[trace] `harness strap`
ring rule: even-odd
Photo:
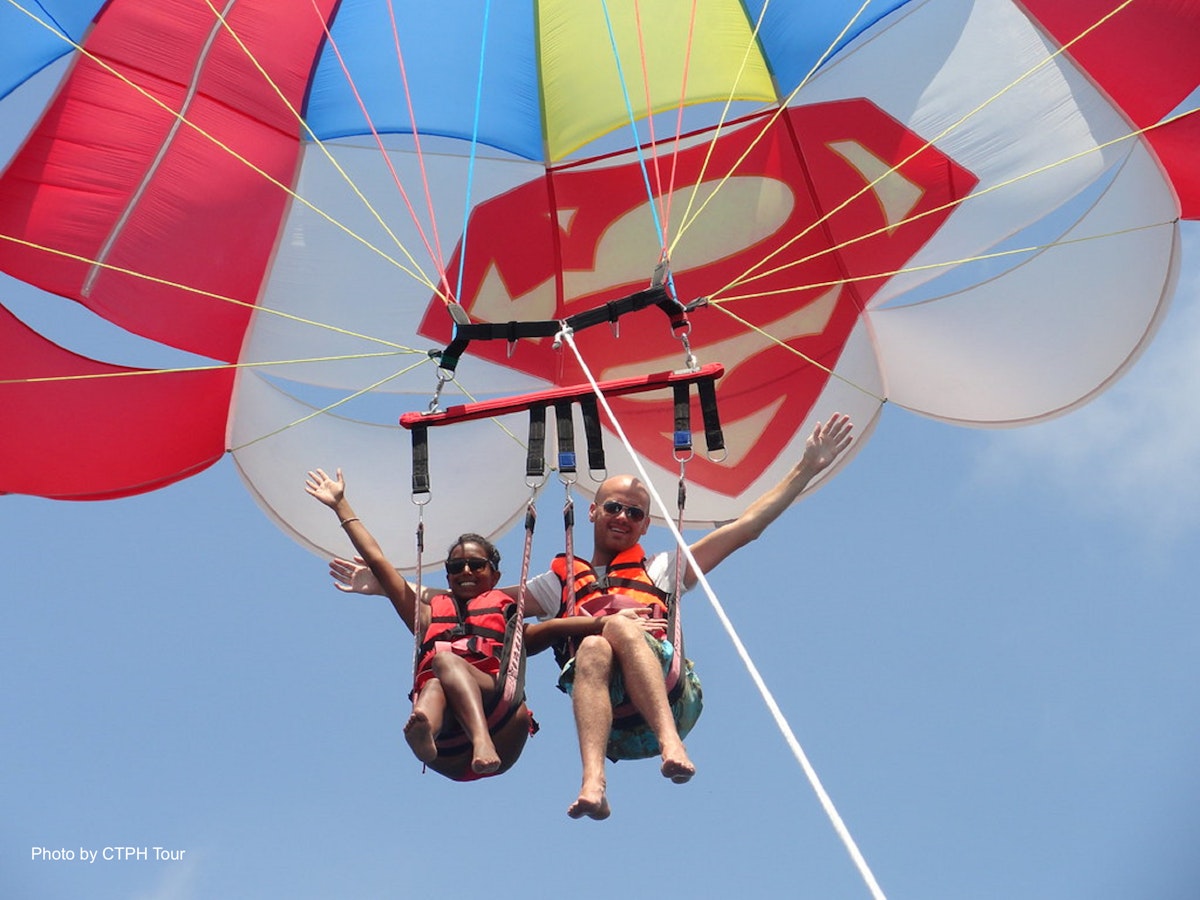
[[[579,402],[582,415],[588,454],[588,464],[590,472],[602,472],[606,470],[604,447],[597,400],[594,394],[580,398]]]
[[[573,474],[577,471],[574,438],[574,427],[572,411],[572,404],[570,400],[555,401],[556,423],[556,429],[558,445],[558,467],[560,474]]]
[[[526,479],[537,480],[543,479],[545,472],[545,452],[546,408],[544,403],[530,405],[529,414],[528,447],[526,465]]]

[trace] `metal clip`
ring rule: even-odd
[[[437,385],[434,393],[428,405],[427,413],[432,414],[440,411],[439,403],[441,394],[445,384],[452,380],[454,376],[452,371],[439,367],[437,370]]]
[[[699,369],[699,365],[698,360],[691,350],[688,334],[690,331],[690,322],[687,331],[682,332],[678,337],[683,346],[685,353],[685,364],[687,371],[694,372]]]

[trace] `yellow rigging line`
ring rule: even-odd
[[[1037,176],[1090,155],[1104,150],[1180,119],[1200,112],[1200,108],[1179,113],[1161,121],[1067,156],[967,195],[921,212],[907,216],[898,222],[885,225],[810,254],[802,258],[750,275],[744,274],[720,289],[709,300],[715,305],[738,297],[721,299],[717,295],[736,286],[774,275],[791,268],[795,268],[822,257],[899,227],[956,207],[1017,183],[1025,179]],[[992,254],[982,254],[948,263],[931,264],[931,267],[966,263],[989,258]],[[898,269],[890,273],[884,272],[872,277],[901,273],[912,269]],[[1070,239],[1045,245],[1051,247],[1058,243],[1070,243],[1081,239]],[[797,284],[794,289],[799,290],[813,285]]]
[[[411,269],[359,234],[253,163],[206,130],[197,125],[86,49],[57,28],[23,6],[16,0],[6,0],[9,4],[69,45],[76,51],[174,117],[180,122],[238,161],[292,198],[401,271],[436,293],[439,289],[415,264]],[[344,172],[338,167],[358,195],[373,213],[373,208]],[[208,0],[204,1],[228,30],[228,25]],[[388,229],[399,248],[411,260],[411,255]],[[289,108],[297,115],[297,120],[307,128],[299,114],[289,104]],[[262,71],[247,49],[247,57]],[[264,74],[269,84],[278,92],[278,87]],[[328,151],[321,142],[315,140],[328,156]],[[331,159],[336,168],[337,162]]]
[[[1109,147],[1196,112],[1190,110],[968,195],[826,248],[803,258],[763,271],[762,266],[904,165],[1052,61],[1066,50],[1128,6],[1134,0],[1124,0],[1050,55],[964,115],[918,149],[867,184],[861,189],[709,297],[710,304],[748,329],[781,346],[830,375],[883,403],[887,399],[834,373],[828,368],[727,309],[725,304],[733,301],[787,293],[793,290],[824,287],[851,281],[862,281],[922,270],[945,268],[967,263],[1047,249],[1054,246],[1104,238],[1169,224],[1157,223],[1084,238],[1065,239],[1045,245],[982,254],[957,260],[814,284],[799,284],[792,288],[722,297],[723,293],[741,284],[777,274],[902,225],[955,207],[969,199],[982,196]],[[673,251],[686,230],[700,215],[719,189],[730,179],[754,147],[832,52],[837,44],[868,7],[869,1],[862,5],[798,85],[764,123],[757,136],[694,212],[692,208],[710,161],[715,143],[726,121],[736,88],[752,51],[767,8],[768,0],[755,24],[736,79],[708,147],[700,172],[692,188],[681,226],[671,243],[668,252]]]
[[[1057,247],[1083,243],[1174,225],[1179,219],[1175,219],[1140,225],[1093,235],[1055,240],[1048,243],[977,254],[972,256],[915,266],[909,266],[862,275],[834,279],[821,282],[810,282],[799,285],[727,297],[712,301],[712,305],[722,309],[734,301],[789,294],[799,290],[826,288],[841,284],[868,281],[905,274],[951,268],[961,265],[1018,255],[1038,253]]]
[[[181,291],[246,308],[258,313],[273,315],[293,322],[326,330],[333,333],[372,342],[392,348],[400,352],[425,353],[383,338],[374,337],[320,322],[268,307],[259,306],[253,303],[136,271],[43,245],[0,232],[1,240],[41,252],[106,269],[118,273]]]
[[[303,205],[440,296],[442,290],[427,275],[326,146],[315,134],[221,12],[208,0],[204,0],[217,21],[237,44],[250,62],[291,113],[312,142],[319,147],[327,159],[412,265],[410,269],[270,175],[214,136],[162,102],[117,70],[15,0],[8,0],[9,4],[66,43],[79,53],[172,115],[183,125],[187,126]],[[86,263],[93,269],[116,272],[175,289],[244,307],[342,335],[378,343],[395,349],[383,352],[229,364],[149,369],[120,372],[3,380],[0,384],[31,383],[208,371],[223,369],[255,368],[373,358],[403,354],[421,354],[421,361],[314,413],[318,415],[331,410],[400,376],[431,359],[427,353],[385,339],[370,336],[158,277],[41,245],[1,233],[0,239],[53,255]],[[310,415],[279,430],[302,424]],[[414,216],[414,223],[420,231],[420,225]],[[388,157],[381,145],[379,151]]]
[[[204,1],[223,27],[242,50],[246,57],[293,116],[309,138],[310,142],[320,149],[328,161],[417,272],[417,279],[441,297],[440,289],[424,272],[420,265],[354,181],[329,150],[327,146],[312,130],[299,111],[291,103],[245,43],[228,22],[223,13],[216,9],[211,0]],[[366,109],[360,102],[360,107],[382,156],[387,161],[397,186],[407,201],[407,196],[394,170]],[[351,75],[343,63],[342,70],[357,98],[358,93]],[[325,33],[340,62],[341,56],[332,40],[327,23],[323,23]],[[414,214],[413,220],[423,237],[423,231]],[[313,10],[319,17],[319,11],[313,3]]]
[[[726,174],[720,178],[698,209],[693,213],[692,208],[707,170],[718,139],[726,121],[739,82],[749,59],[757,44],[757,37],[770,2],[764,3],[754,27],[735,81],[707,149],[705,159],[691,191],[681,227],[670,246],[671,253],[685,232],[704,210],[716,194],[729,180],[791,102],[831,54],[833,50],[870,4],[871,0],[866,0],[851,18],[796,87],[764,123],[759,133],[735,162]]]
[[[900,161],[865,185],[861,189],[827,212],[726,285],[713,294],[717,295],[749,278],[757,269],[823,224],[832,216],[866,193],[929,148],[1026,79],[1050,63],[1069,48],[1129,5],[1133,0],[1123,2],[1037,64],[959,118]],[[755,144],[762,136],[765,130],[755,140]],[[795,97],[794,91],[787,102]],[[776,115],[782,112],[781,108]]]
[[[400,351],[362,354],[237,363],[226,363],[167,368],[135,369],[113,372],[31,377],[15,379],[0,379],[0,385],[50,383],[72,381],[85,381],[115,378],[170,374],[182,374],[231,369],[250,369],[289,365],[398,356]],[[418,363],[408,369],[416,367]]]
[[[727,306],[734,301],[792,293],[797,290],[837,286],[848,282],[872,280],[912,272],[952,267],[971,262],[993,259],[1020,254],[1040,252],[1054,247],[1086,242],[1176,224],[1177,220],[1138,226],[1098,235],[1055,241],[1048,244],[999,251],[951,261],[904,268],[872,274],[803,285],[796,288],[785,288],[735,296],[714,301],[710,304],[721,313],[774,344],[786,350],[835,379],[881,403],[888,403],[888,398],[881,396],[849,379],[771,334],[763,328],[736,314]]]
[[[429,358],[393,373],[351,394],[321,408],[315,409],[309,414],[245,442],[235,447],[230,447],[227,452],[231,453],[242,450],[248,447],[306,423],[372,391],[391,381],[404,375],[421,365],[427,362]]]

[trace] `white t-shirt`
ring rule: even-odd
[[[562,601],[562,584],[555,572],[547,571],[528,579],[526,583],[526,614],[537,614],[542,621],[556,617]],[[675,575],[675,552],[664,551],[647,558],[646,566],[647,572],[655,585],[665,591],[671,591]],[[603,578],[608,567],[596,567],[597,577]]]

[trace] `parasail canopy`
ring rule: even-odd
[[[438,358],[461,322],[561,320],[645,288],[664,259],[671,294],[694,308],[686,340],[654,309],[577,335],[582,363],[546,337],[472,344],[441,397],[453,403],[579,382],[587,372],[608,381],[676,368],[691,353],[726,367],[719,388],[728,455],[689,462],[689,513],[696,522],[728,519],[794,464],[813,421],[847,411],[866,433],[886,400],[953,423],[991,426],[1034,422],[1078,407],[1114,381],[1148,344],[1171,298],[1180,261],[1176,220],[1200,213],[1200,1],[1004,0],[797,4],[540,0],[528,3],[237,0],[5,2],[0,7],[0,113],[27,112],[26,135],[0,175],[0,271],[188,359],[166,372],[107,358],[0,309],[1,491],[68,499],[106,499],[158,488],[202,470],[229,452],[254,499],[293,537],[320,554],[346,553],[342,537],[301,488],[308,468],[342,466],[393,560],[411,560],[408,443],[397,418],[426,408],[439,383]],[[436,448],[426,522],[434,548],[466,528],[495,535],[520,515],[528,495],[519,425],[466,422]],[[615,397],[612,410],[655,479],[675,480],[668,394]],[[610,439],[609,470],[628,469],[629,457]]]

